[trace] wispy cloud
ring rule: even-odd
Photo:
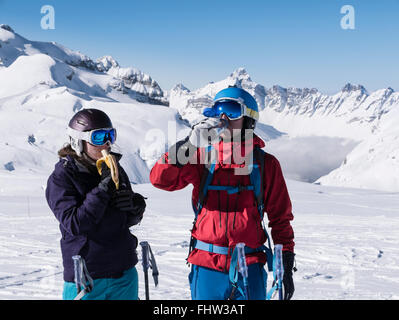
[[[268,142],[265,150],[277,157],[282,167],[284,175],[287,178],[307,182],[313,182],[340,166],[349,152],[358,144],[350,140],[341,138],[319,137],[314,136],[308,137],[304,137],[290,138],[285,136]]]

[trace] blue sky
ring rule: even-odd
[[[201,87],[210,81],[222,80],[239,67],[245,67],[253,80],[268,87],[274,85],[302,87],[314,87],[325,93],[336,93],[348,82],[363,84],[369,91],[389,87],[399,91],[399,43],[398,39],[399,25],[399,0],[248,0],[244,1],[206,0],[154,0],[150,1],[122,0],[104,1],[82,0],[0,0],[0,23],[10,24],[17,33],[31,40],[54,41],[81,52],[95,59],[104,55],[111,55],[124,67],[133,66],[149,74],[166,90],[181,82],[192,90]],[[42,16],[40,10],[43,5],[52,5],[55,10],[55,30],[42,30],[40,24]],[[343,15],[340,11],[343,5],[352,5],[355,10],[355,30],[342,30],[340,22]]]

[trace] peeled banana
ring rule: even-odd
[[[108,167],[110,168],[112,180],[114,181],[117,191],[119,188],[119,174],[118,167],[116,162],[115,157],[106,150],[101,150],[103,157],[98,160],[97,159],[96,166],[100,176],[102,171],[101,167],[103,162],[105,162]]]

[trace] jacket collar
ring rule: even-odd
[[[64,162],[64,166],[69,166],[75,171],[82,173],[94,174],[97,172],[96,163],[95,161],[90,159],[89,157],[84,154],[83,155],[82,157],[78,157],[74,155],[68,155],[60,159]],[[111,152],[111,154],[115,156],[115,157],[118,163],[122,157],[122,155],[118,153]]]
[[[217,155],[215,170],[219,168],[243,168],[248,165],[248,159],[255,148],[264,148],[266,144],[260,137],[253,133],[253,137],[244,141],[231,141],[225,142],[222,140],[212,146],[214,154]]]

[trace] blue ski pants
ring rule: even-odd
[[[228,300],[232,293],[233,287],[229,279],[229,274],[211,269],[194,265],[192,267],[189,278],[192,300]],[[266,300],[267,280],[267,273],[264,268],[264,265],[258,263],[248,266],[248,276],[249,296],[251,300]],[[240,292],[239,290],[235,289],[233,295],[233,300],[244,300],[245,298]],[[243,281],[241,273],[238,278],[238,285],[244,292]]]
[[[93,290],[85,295],[81,300],[138,300],[138,274],[136,268],[134,267],[123,272],[123,276],[119,278],[107,278],[95,279],[94,282]],[[75,283],[71,282],[64,282],[63,300],[73,300],[77,295],[77,289]]]

